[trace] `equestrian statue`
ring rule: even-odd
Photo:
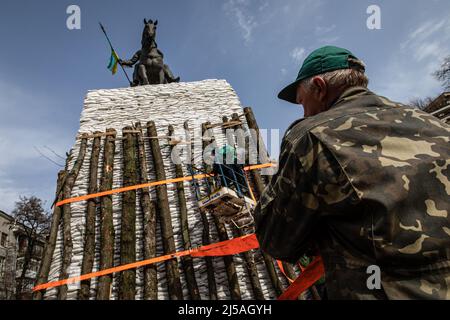
[[[151,84],[164,84],[181,81],[179,76],[175,78],[170,69],[164,62],[164,54],[159,50],[155,40],[158,21],[152,22],[154,21],[144,19],[144,28],[141,42],[142,46],[141,50],[137,51],[130,60],[119,60],[119,63],[124,66],[130,67],[135,66],[133,76],[132,86],[146,85]]]

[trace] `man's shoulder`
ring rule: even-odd
[[[386,114],[386,109],[394,109],[390,113],[392,117],[401,117],[403,110],[409,110],[416,113],[415,109],[376,94],[367,90],[362,94],[357,94],[348,96],[341,99],[328,110],[314,116],[297,120],[290,125],[285,135],[285,139],[292,143],[300,141],[310,132],[323,127],[336,128],[344,124],[351,127],[353,123],[349,119],[361,119],[368,122],[378,120],[378,115],[383,113]]]

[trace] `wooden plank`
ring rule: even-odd
[[[238,280],[236,268],[232,256],[224,256],[223,258],[225,265],[226,272],[228,280],[230,293],[232,300],[241,300],[241,295],[240,288]],[[215,224],[218,235],[220,241],[225,241],[229,240],[229,239],[224,223],[221,222],[216,215],[212,215]],[[209,122],[202,124],[202,136],[208,136],[211,138],[210,143],[215,145],[215,140],[211,129],[208,130]],[[205,172],[211,172],[212,170],[211,166],[205,163]],[[203,150],[205,150],[208,145],[208,139],[203,139]],[[212,178],[208,178],[210,187],[213,183]]]
[[[97,203],[98,199],[89,199],[87,202],[87,208],[85,224],[83,257],[81,269],[81,275],[92,272],[95,255],[95,227]],[[100,151],[101,137],[97,137],[93,140],[90,164],[88,187],[88,194],[92,194],[98,192],[98,166]],[[78,299],[83,300],[88,300],[90,296],[90,279],[81,282],[78,295]],[[99,134],[101,132],[95,132],[95,134]]]
[[[59,226],[60,224],[62,208],[55,206],[53,210],[52,220],[51,225],[48,241],[46,244],[41,262],[36,283],[36,286],[41,285],[48,282],[48,278],[49,274],[54,251],[55,249]],[[67,174],[66,170],[61,170],[58,174],[56,193],[57,202],[62,200],[62,194],[57,192],[62,189],[63,180],[64,181]],[[42,300],[46,291],[44,290],[33,292],[33,300]]]
[[[217,293],[217,285],[215,279],[215,274],[213,264],[213,257],[204,257],[207,269],[207,273],[209,296],[209,300],[218,300]],[[201,213],[200,212],[203,230],[202,233],[202,245],[205,246],[211,244],[210,231],[209,227],[209,223],[205,214]],[[184,124],[184,128],[186,133],[186,141],[191,141],[189,126],[187,120]],[[192,161],[192,148],[193,142],[188,147],[188,151]]]
[[[62,264],[59,279],[60,281],[69,277],[68,268],[71,262],[72,256],[73,245],[71,231],[71,208],[69,203],[62,206],[63,230],[63,249]],[[63,187],[63,199],[67,199],[71,197],[71,193],[83,163],[85,156],[87,145],[87,138],[82,138],[80,144],[79,153],[72,169],[69,173]],[[62,286],[58,287],[58,300],[65,300],[67,296],[67,284]]]
[[[176,185],[179,208],[182,235],[184,250],[188,250],[192,248],[189,231],[188,216],[185,192],[183,182],[178,182]],[[186,282],[191,300],[201,300],[194,270],[193,261],[192,256],[186,256],[181,258],[181,262],[185,273]],[[184,175],[179,155],[175,145],[171,145],[171,149],[172,159],[174,162],[176,178],[182,178]],[[173,126],[169,124],[168,130],[169,136],[173,136],[174,132]]]
[[[176,251],[173,233],[173,229],[172,225],[166,185],[160,185],[156,187],[156,191],[158,200],[157,205],[157,210],[162,232],[162,239],[165,253],[172,253]],[[178,263],[176,259],[166,261],[166,272],[169,296],[173,300],[182,300],[183,298],[182,289],[180,279],[180,275],[178,267]],[[158,139],[151,139],[150,142],[156,176],[156,180],[166,180],[164,165]],[[147,132],[148,136],[153,137],[157,136],[157,132],[155,124],[152,120],[147,123]]]
[[[101,218],[100,233],[100,260],[99,269],[101,270],[113,267],[114,251],[114,244],[115,232],[113,224],[112,194],[100,198],[100,214]],[[116,132],[114,129],[107,129],[106,132],[111,134],[106,136],[104,143],[104,152],[102,170],[102,176],[100,182],[100,191],[111,190],[113,185],[113,176]],[[106,275],[99,278],[96,299],[99,300],[110,300],[111,291],[112,275]]]
[[[251,285],[254,299],[259,300],[263,300],[265,299],[256,267],[254,256],[252,251],[248,251],[241,254],[244,260],[247,273],[250,280]],[[223,131],[227,138],[227,143],[232,146],[236,145],[235,144],[235,137],[241,140],[240,143],[244,142],[245,147],[245,137],[240,136],[239,130],[237,135],[233,134],[234,129],[232,130],[222,127]],[[232,231],[235,238],[245,236],[244,232],[233,224],[231,224],[230,227]],[[223,122],[226,123],[228,122],[228,118],[224,116],[223,118]],[[239,125],[236,129],[242,129]],[[236,113],[235,116],[239,119]],[[242,145],[237,144],[241,147]]]
[[[122,206],[120,244],[120,264],[123,265],[136,262],[136,190],[132,190],[122,193]],[[137,184],[137,141],[135,133],[129,133],[125,132],[123,135],[123,168],[122,172],[123,176],[123,187],[131,186]],[[136,274],[136,270],[132,269],[124,271],[119,274],[119,281],[118,300],[135,300]],[[129,131],[134,128],[126,127],[122,131]]]
[[[273,288],[277,296],[281,295],[284,290],[282,283],[278,276],[275,268],[274,261],[269,255],[260,250],[260,254],[261,253]],[[264,183],[258,171],[256,170],[252,170],[252,175],[255,186],[257,193],[255,196],[258,200],[264,189],[265,188]],[[249,127],[257,131],[259,136],[259,129],[255,119],[251,110],[251,108],[244,108],[245,112],[248,122],[250,118]],[[248,158],[250,150],[248,147],[247,150],[246,157]],[[235,118],[239,116],[235,113],[233,116]]]
[[[143,188],[140,192],[140,204],[143,217],[144,234],[143,239],[144,260],[156,257],[156,202],[151,200],[149,188]],[[157,300],[157,268],[156,264],[144,267],[144,300]],[[136,123],[135,128],[142,133],[138,135],[138,147],[139,173],[140,183],[144,184],[149,182],[148,175],[148,168],[146,158],[145,144],[143,137],[142,128],[140,123]]]

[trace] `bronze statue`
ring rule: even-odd
[[[141,42],[142,46],[141,50],[137,51],[130,60],[119,60],[119,63],[125,66],[131,67],[135,65],[133,76],[133,81],[132,86],[155,84],[163,84],[175,82],[180,82],[180,77],[175,78],[167,65],[163,62],[164,54],[159,50],[155,40],[158,21],[152,22],[154,21],[144,19],[145,28],[144,29]]]

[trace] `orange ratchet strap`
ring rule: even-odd
[[[51,282],[34,287],[32,291],[38,291],[54,287],[71,284],[85,280],[131,269],[133,269],[172,259],[189,255],[193,257],[218,256],[232,255],[237,254],[255,249],[259,247],[259,244],[255,234],[253,234],[213,244],[208,245],[193,249],[174,253],[120,266],[86,274],[79,276],[57,281]]]
[[[76,197],[71,198],[60,201],[56,203],[57,207],[61,206],[65,204],[73,203],[95,198],[124,192],[134,190],[161,185],[180,182],[186,181],[190,181],[194,179],[201,179],[213,176],[213,174],[200,174],[202,175],[190,176],[184,177],[159,181],[131,186],[114,189],[97,193]],[[264,164],[246,167],[243,169],[246,171],[266,168],[276,166],[271,163]]]
[[[289,282],[289,283],[293,283],[295,281],[289,277],[286,273],[284,269],[284,267],[282,261],[278,260],[276,260],[278,266],[281,272]]]
[[[324,268],[323,263],[321,257],[317,257],[308,267],[304,269],[303,273],[292,283],[284,293],[279,296],[277,300],[296,300],[300,294],[310,287],[322,277],[324,273]]]

